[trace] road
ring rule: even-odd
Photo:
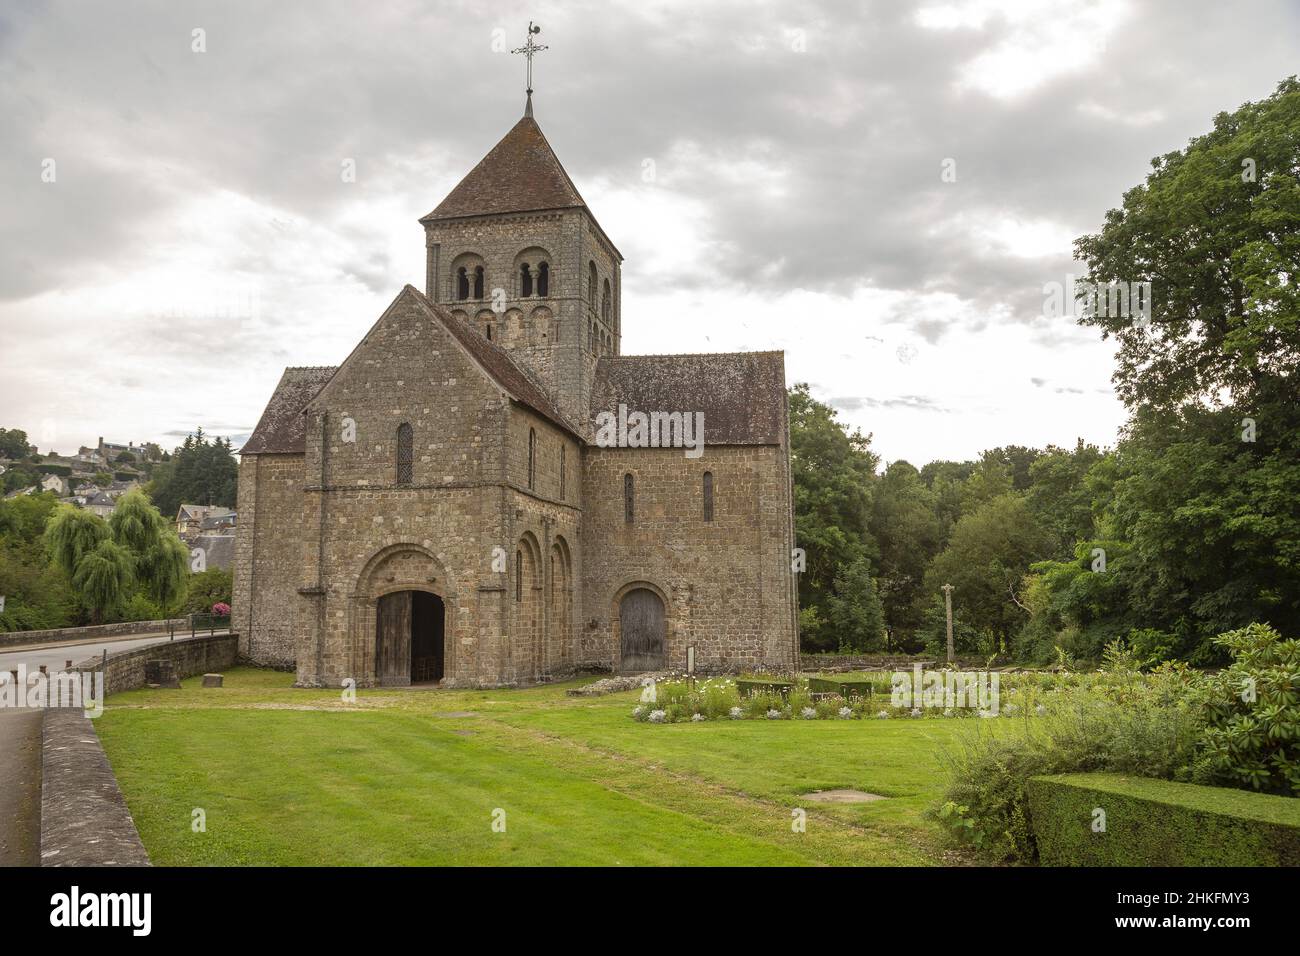
[[[39,866],[41,799],[41,711],[23,708],[0,707],[0,866]],[[0,653],[0,671],[9,671],[25,663],[29,674],[37,672],[40,665],[45,665],[51,674],[63,670],[68,659],[78,664],[88,658],[102,656],[105,649],[112,653],[169,641],[167,631],[106,641],[68,642],[20,648]],[[177,638],[190,636],[186,631],[177,633]]]
[[[33,646],[0,652],[0,671],[15,670],[21,662],[25,663],[29,673],[36,673],[40,665],[45,665],[52,674],[65,669],[66,660],[72,660],[74,664],[80,663],[91,657],[102,656],[105,649],[113,653],[168,641],[169,635],[165,632],[83,643],[76,642]],[[189,631],[177,631],[176,638],[189,637]],[[228,633],[218,629],[217,634]]]

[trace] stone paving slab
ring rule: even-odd
[[[0,710],[0,866],[39,866],[41,807],[41,733],[43,710],[22,708]]]

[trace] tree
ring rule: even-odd
[[[238,469],[229,439],[218,438],[210,442],[200,427],[182,443],[171,457],[154,467],[148,489],[149,495],[163,514],[174,515],[183,502],[233,507],[236,502]]]
[[[0,428],[0,458],[14,460],[25,459],[29,454],[30,446],[26,432],[19,429],[8,429]]]
[[[1155,158],[1145,182],[1124,194],[1122,208],[1109,210],[1101,233],[1076,239],[1076,257],[1087,263],[1089,283],[1152,283],[1151,323],[1134,323],[1133,316],[1096,310],[1079,320],[1118,340],[1116,382],[1121,398],[1132,408],[1147,404],[1166,411],[1197,399],[1217,404],[1223,397],[1244,406],[1294,395],[1300,364],[1300,285],[1295,280],[1300,259],[1300,185],[1296,158],[1300,153],[1300,84],[1294,76],[1282,82],[1270,98],[1215,117],[1213,131],[1192,140],[1186,149]]]
[[[838,641],[838,650],[842,653],[856,653],[879,650],[883,647],[885,634],[884,613],[871,576],[870,563],[863,557],[838,571],[834,581],[834,592],[826,599],[829,629]]]
[[[993,499],[959,521],[945,550],[936,557],[925,577],[924,587],[927,594],[937,594],[944,583],[954,585],[953,603],[962,608],[965,617],[990,633],[998,649],[1009,644],[1011,638],[1027,621],[1027,613],[1018,597],[1022,580],[1032,564],[1050,556],[1051,538],[1036,522],[1023,497],[1009,493]]]
[[[215,567],[209,567],[205,571],[194,574],[189,578],[186,596],[182,611],[186,614],[209,614],[213,605],[217,603],[230,604],[232,600],[233,582],[233,575],[231,571]]]
[[[82,558],[97,548],[99,544],[111,536],[107,522],[93,513],[79,509],[70,504],[62,504],[48,520],[44,534],[46,547],[51,559],[72,579]]]
[[[873,537],[879,544],[878,583],[885,621],[897,644],[907,647],[921,623],[919,599],[926,568],[940,549],[943,532],[933,491],[925,484],[916,468],[900,459],[887,467],[875,490],[870,528]]]
[[[1050,446],[1029,467],[1028,503],[1037,520],[1054,537],[1055,553],[1063,556],[1072,552],[1077,541],[1090,539],[1095,533],[1092,493],[1096,489],[1087,482],[1089,472],[1104,456],[1095,446],[1087,445],[1080,439],[1072,451]]]
[[[176,534],[174,528],[162,516],[141,489],[134,489],[120,497],[109,521],[114,541],[130,555],[133,576],[147,594],[165,613],[183,598],[186,585],[188,550]]]
[[[96,548],[79,558],[73,578],[73,585],[79,596],[91,612],[92,624],[99,624],[110,614],[122,606],[128,598],[132,580],[132,558],[128,551],[111,540],[100,540]]]
[[[812,398],[807,384],[797,384],[789,391],[791,459],[794,488],[796,543],[806,554],[806,567],[799,579],[800,607],[818,609],[818,614],[801,616],[801,640],[808,649],[833,650],[840,641],[830,630],[829,597],[835,593],[835,576],[861,558],[872,559],[876,551],[869,529],[874,471],[879,459],[870,451],[870,438],[859,431],[847,432],[834,409]],[[807,628],[814,622],[822,622],[814,631]]]

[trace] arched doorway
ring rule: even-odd
[[[406,590],[388,594],[378,598],[376,614],[376,676],[380,686],[407,686],[420,683],[435,683],[443,680],[445,663],[445,608],[441,597],[427,591]]]
[[[622,597],[619,608],[620,628],[620,671],[626,673],[663,669],[666,665],[665,635],[666,631],[664,605],[658,594],[648,588],[638,587],[630,590]]]

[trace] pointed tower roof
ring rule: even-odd
[[[516,124],[460,182],[434,210],[419,221],[424,222],[475,216],[555,209],[586,208],[585,203],[533,117],[530,96],[525,114]]]

